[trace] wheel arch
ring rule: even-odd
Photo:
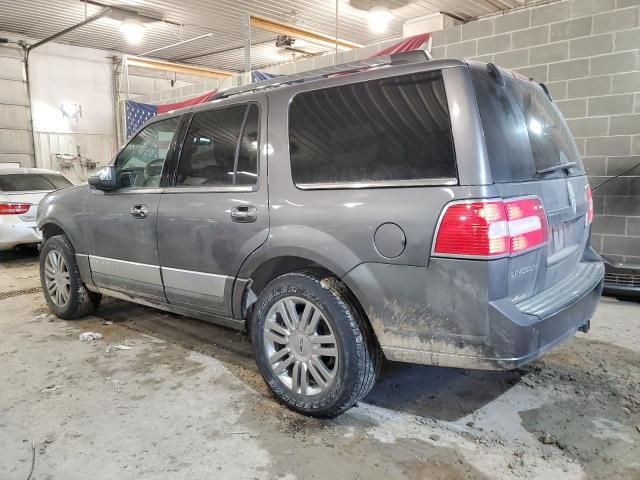
[[[52,220],[47,220],[41,228],[43,239],[43,245],[48,239],[57,235],[64,235],[67,239],[76,254],[76,260],[81,278],[87,288],[92,291],[97,291],[97,288],[94,283],[92,278],[88,255],[78,255],[77,245],[71,235],[56,222]]]
[[[68,237],[65,231],[56,223],[52,221],[47,221],[41,228],[43,238],[43,242],[56,235],[64,235]],[[73,244],[69,238],[69,241]]]
[[[314,270],[322,272],[329,276],[336,278],[350,297],[351,301],[359,311],[374,336],[375,332],[364,307],[353,289],[343,282],[340,274],[323,262],[312,259],[307,256],[291,255],[281,255],[279,256],[271,257],[258,264],[250,271],[246,270],[244,279],[236,278],[233,294],[233,307],[234,315],[237,311],[237,317],[244,319],[246,323],[246,329],[250,332],[251,324],[252,309],[263,289],[272,281],[282,275],[303,270]]]

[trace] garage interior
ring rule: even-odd
[[[593,192],[594,212],[590,244],[607,262],[605,281],[616,293],[601,298],[588,333],[581,333],[529,365],[506,372],[415,365],[385,361],[377,385],[357,406],[334,420],[320,420],[298,414],[275,402],[257,370],[248,336],[219,326],[115,299],[106,299],[93,315],[71,322],[51,315],[40,289],[38,249],[31,247],[0,251],[0,477],[4,479],[128,478],[319,479],[324,478],[499,479],[640,479],[640,77],[640,0],[307,0],[302,1],[158,0],[0,0],[0,176],[3,168],[43,168],[60,172],[79,185],[110,161],[147,118],[181,107],[205,103],[230,89],[351,62],[371,60],[388,51],[426,50],[434,60],[453,58],[492,63],[544,83],[572,132]],[[85,332],[99,332],[101,339],[83,343],[77,339]]]

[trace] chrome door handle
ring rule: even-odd
[[[244,206],[237,206],[232,208],[230,213],[232,221],[240,223],[254,223],[257,219],[257,208],[253,206]]]
[[[148,214],[148,207],[145,205],[136,205],[132,207],[131,207],[130,211],[131,215],[137,218],[146,218]]]

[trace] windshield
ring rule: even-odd
[[[72,186],[73,184],[62,175],[52,174],[0,174],[0,191],[9,192],[34,191],[45,191],[56,190]]]
[[[503,72],[504,86],[500,85],[494,76],[486,69],[472,67],[471,74],[477,97],[493,179],[497,182],[522,181],[569,175],[583,175],[584,171],[580,157],[570,132],[561,114],[556,106],[547,96],[542,88],[533,82],[516,78],[507,72]],[[553,166],[573,164],[569,169],[554,169]]]

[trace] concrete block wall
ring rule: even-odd
[[[593,188],[640,162],[640,0],[565,0],[475,21],[434,33],[432,52],[435,58],[462,57],[495,63],[546,83],[565,117],[578,146]],[[594,190],[596,215],[593,226],[592,242],[596,250],[616,260],[640,264],[640,166],[622,177],[617,178]]]

